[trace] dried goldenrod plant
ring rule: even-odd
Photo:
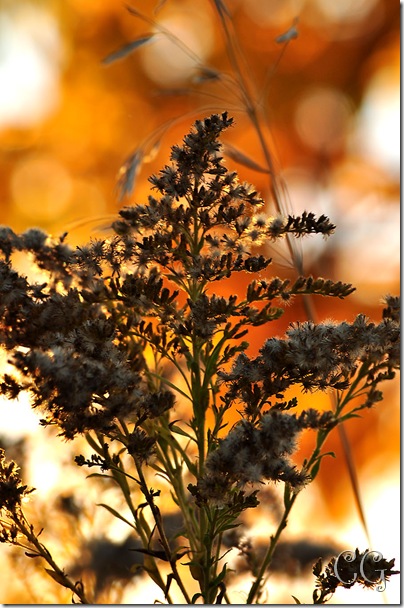
[[[137,539],[136,552],[144,557],[140,567],[162,591],[166,602],[215,604],[236,602],[227,585],[234,572],[228,567],[228,549],[238,547],[252,582],[245,603],[262,603],[274,555],[300,492],[315,480],[326,453],[325,440],[339,425],[382,400],[381,383],[394,377],[399,364],[399,299],[389,295],[378,325],[360,314],[352,323],[295,323],[283,337],[271,336],[271,322],[283,315],[284,305],[301,296],[345,298],[355,289],[349,284],[311,276],[285,280],[270,273],[271,259],[258,251],[262,242],[301,238],[314,234],[331,235],[335,227],[327,217],[305,212],[298,216],[262,213],[264,201],[252,187],[227,168],[222,155],[221,136],[234,123],[225,111],[196,122],[181,144],[172,146],[170,163],[149,179],[153,190],[146,203],[122,208],[112,227],[114,235],[73,250],[64,236],[55,241],[36,228],[17,236],[10,228],[0,228],[0,339],[16,372],[2,375],[0,393],[12,399],[29,390],[34,408],[41,412],[43,425],[56,427],[61,438],[85,437],[90,451],[76,456],[76,463],[120,490],[122,509],[102,504],[112,515],[124,522]],[[1,541],[24,548],[28,557],[40,557],[54,581],[72,591],[73,602],[96,603],[95,592],[60,569],[24,513],[24,499],[29,493],[14,462],[7,462],[2,451],[0,465]],[[361,577],[356,576],[364,555],[358,551],[353,565],[346,558],[340,577],[331,562],[322,574],[320,562],[313,568],[317,579],[313,602],[325,603],[339,586],[352,586],[355,582],[374,586],[394,573],[394,560],[368,561]],[[284,492],[278,520],[263,552],[235,533],[245,510],[260,509],[260,495],[268,484],[277,484]],[[298,409],[298,398],[287,399],[288,388],[299,385],[303,391],[335,391],[335,408],[325,411]],[[13,268],[13,254],[24,251],[50,280],[38,285]],[[315,448],[299,468],[294,462],[298,436],[307,430],[315,435]],[[244,291],[226,297],[218,295],[219,287],[230,277],[244,274],[251,278]],[[266,338],[256,357],[248,355],[248,329],[267,325]],[[166,512],[168,494],[179,515],[174,535],[168,531]],[[237,412],[237,421],[230,426],[228,414]]]

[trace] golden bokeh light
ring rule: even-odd
[[[61,51],[60,34],[57,21],[49,11],[34,6],[27,1],[10,5],[9,10],[0,11],[0,35],[2,42],[2,54],[0,60],[0,88],[2,92],[0,108],[0,129],[11,125],[28,128],[45,119],[58,106]]]
[[[319,8],[325,18],[329,19],[332,22],[361,21],[373,12],[378,3],[377,0],[357,0],[354,4],[349,0],[341,0],[337,3],[331,3],[326,0],[316,0],[317,7]]]
[[[155,32],[155,38],[145,47],[142,59],[144,69],[149,78],[155,83],[164,87],[174,87],[187,83],[198,67],[204,64],[212,51],[214,42],[214,35],[210,13],[185,4],[177,11],[173,10],[163,19],[159,20]]]

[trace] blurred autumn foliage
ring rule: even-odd
[[[104,231],[122,204],[144,202],[149,192],[147,177],[167,163],[170,146],[181,138],[194,120],[215,111],[228,110],[237,124],[227,136],[229,163],[268,200],[268,213],[275,213],[268,189],[268,175],[262,150],[235,83],[217,8],[231,17],[233,42],[242,60],[241,69],[266,121],[265,134],[284,188],[283,202],[287,211],[326,213],[338,229],[328,241],[315,238],[301,242],[305,273],[353,283],[358,290],[344,302],[315,301],[317,318],[352,319],[360,311],[378,319],[383,295],[399,291],[399,98],[400,4],[391,0],[204,0],[174,0],[121,3],[110,0],[3,0],[0,9],[0,155],[0,222],[19,232],[36,225],[58,236],[67,230],[70,242],[79,244]],[[361,485],[370,467],[384,478],[386,462],[396,472],[399,453],[398,387],[386,386],[385,402],[358,424],[351,422],[347,429]],[[344,457],[336,435],[330,447],[339,457],[325,462],[320,477],[325,517],[334,522],[357,517]],[[272,326],[274,334],[282,333],[292,320],[305,320],[304,310],[297,304]],[[136,176],[133,191],[120,200],[119,183]],[[125,45],[146,35],[152,37],[130,53],[125,53]],[[250,336],[252,351],[266,338],[258,330]],[[328,396],[308,395],[304,400],[320,400],[329,408]],[[293,269],[277,266],[273,272],[292,275]],[[235,285],[224,285],[226,294],[235,291]],[[285,262],[277,251],[273,254],[282,266]],[[141,154],[143,163],[133,166]]]

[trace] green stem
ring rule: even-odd
[[[153,517],[159,534],[160,541],[165,553],[166,558],[170,565],[172,571],[173,577],[181,591],[187,604],[191,604],[191,599],[178,572],[175,555],[172,554],[163,526],[160,511],[154,501],[154,497],[149,490],[144,476],[141,464],[135,457],[134,460],[140,482],[140,487],[152,512]],[[172,602],[168,592],[166,592],[166,597],[170,604]]]
[[[191,551],[197,551],[197,543],[194,532],[197,528],[197,523],[193,515],[192,509],[189,508],[189,498],[185,492],[182,475],[177,473],[180,471],[181,467],[177,460],[177,456],[174,449],[173,452],[173,457],[175,460],[175,467],[173,467],[168,454],[162,445],[157,444],[156,449],[157,456],[163,465],[170,482],[172,484],[176,501],[184,517],[187,530],[187,537],[190,543]]]
[[[298,492],[291,495],[286,504],[282,518],[274,536],[271,536],[271,540],[266,554],[262,562],[255,580],[249,593],[246,603],[251,604],[258,594],[264,582],[264,576],[271,563],[276,546],[282,532],[287,525],[287,520],[298,495]],[[332,429],[324,429],[318,431],[316,446],[310,458],[304,468],[304,472],[310,475],[310,471],[315,463],[316,464],[321,453],[321,449]]]
[[[146,520],[142,514],[139,515],[138,509],[133,504],[131,493],[127,480],[130,479],[140,486],[140,481],[125,471],[122,461],[119,466],[111,464],[111,471],[114,480],[119,486],[126,503],[130,510],[134,521],[134,526],[142,542],[143,548],[148,549],[151,535],[151,530]],[[154,570],[155,583],[164,591],[165,584],[155,559],[151,557]],[[129,435],[129,431],[124,420],[120,419],[119,422],[123,430],[125,436]],[[101,437],[97,434],[98,440],[102,443]],[[169,603],[173,603],[168,595],[167,597]]]
[[[288,504],[285,509],[281,520],[276,531],[275,535],[271,537],[271,541],[266,554],[263,560],[257,576],[251,588],[247,599],[246,604],[252,604],[257,596],[258,596],[263,583],[263,579],[266,571],[270,565],[272,560],[275,549],[281,534],[287,525],[287,520],[292,507],[297,497],[297,493],[292,495]]]

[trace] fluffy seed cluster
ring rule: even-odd
[[[219,140],[221,133],[232,125],[233,120],[224,113],[195,123],[195,129],[185,137],[182,146],[173,146],[171,156],[172,165],[168,165],[157,175],[151,176],[150,181],[160,198],[149,196],[148,204],[125,208],[120,211],[121,219],[113,224],[114,229],[128,245],[127,250],[132,252],[131,259],[141,269],[154,262],[173,271],[172,279],[179,283],[181,279],[190,278],[201,281],[216,281],[240,271],[257,272],[265,269],[272,261],[261,255],[256,256],[251,253],[251,248],[269,239],[276,239],[288,233],[300,236],[313,233],[331,234],[335,228],[325,216],[317,218],[311,213],[304,212],[301,216],[261,220],[257,212],[265,203],[249,184],[239,182],[237,174],[227,169],[220,154],[222,145]],[[196,229],[201,230],[195,247],[190,246],[190,236],[196,234]]]
[[[308,481],[307,477],[290,462],[289,457],[296,449],[296,443],[299,435],[303,429],[313,429],[324,428],[333,423],[331,412],[321,413],[313,409],[303,411],[300,415],[290,414],[274,408],[263,415],[258,425],[244,419],[232,429],[225,439],[220,440],[217,449],[210,453],[206,461],[206,474],[198,481],[199,499],[222,502],[234,484],[239,485],[262,483],[267,480],[288,482],[296,491]]]
[[[305,390],[334,388],[341,389],[347,388],[352,377],[360,365],[366,372],[369,399],[367,406],[380,399],[380,392],[376,391],[377,384],[382,380],[392,378],[400,363],[400,325],[390,312],[399,308],[398,298],[388,297],[387,302],[388,306],[383,313],[384,319],[378,324],[369,321],[364,315],[360,315],[351,323],[323,323],[316,325],[311,322],[293,324],[286,334],[286,339],[270,338],[264,344],[257,358],[249,358],[244,352],[238,356],[230,372],[221,374],[221,378],[229,387],[226,397],[228,401],[239,399],[245,403],[250,414],[255,411],[257,405],[274,396],[281,396],[285,390],[294,384],[301,384]]]
[[[109,239],[95,240],[74,250],[65,243],[66,234],[54,240],[39,229],[31,229],[19,236],[7,227],[0,227],[0,342],[11,354],[10,360],[19,372],[18,379],[6,374],[0,383],[0,392],[14,399],[23,388],[31,391],[34,406],[44,412],[43,424],[55,424],[67,439],[90,430],[109,431],[118,418],[129,418],[135,423],[160,416],[174,406],[174,400],[169,390],[153,391],[147,378],[148,369],[143,353],[146,344],[150,344],[156,354],[166,360],[185,356],[190,366],[190,336],[210,345],[214,335],[224,328],[227,339],[240,338],[248,325],[260,325],[282,314],[282,309],[271,305],[274,298],[286,301],[298,293],[315,293],[343,297],[352,291],[352,286],[313,278],[300,278],[292,285],[280,279],[253,281],[244,300],[232,295],[229,299],[206,295],[206,285],[237,272],[255,273],[264,271],[272,260],[252,250],[265,240],[280,238],[287,233],[299,236],[312,233],[330,234],[335,228],[324,215],[319,218],[305,212],[299,217],[265,217],[259,212],[264,202],[251,185],[240,183],[236,173],[227,169],[221,155],[220,134],[232,125],[232,119],[225,112],[197,122],[182,144],[172,147],[171,163],[149,179],[158,196],[149,196],[147,203],[123,208],[113,227],[114,233]],[[13,253],[24,250],[49,279],[43,283],[33,283],[13,268]],[[227,348],[222,365],[247,345],[243,342],[239,347]],[[179,297],[181,291],[186,293],[186,305]],[[232,326],[228,321],[232,318],[239,318]]]

